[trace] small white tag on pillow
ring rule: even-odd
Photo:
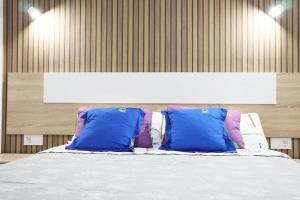
[[[209,113],[209,110],[207,109],[201,109],[201,111],[204,115],[205,114]]]
[[[121,108],[120,107],[119,112],[121,112],[125,113],[126,112],[126,108]]]

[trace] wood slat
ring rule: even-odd
[[[91,23],[92,19],[92,0],[88,1],[86,1],[85,9],[85,13],[83,13],[85,16],[85,54],[85,60],[83,60],[84,65],[86,73],[91,71],[91,53],[92,33],[94,29],[95,31],[95,25],[93,28]]]
[[[58,7],[59,9],[58,13],[59,17],[59,38],[59,59],[58,65],[59,69],[58,70],[59,72],[63,72],[66,71],[65,60],[66,60],[65,53],[65,45],[66,37],[69,37],[69,35],[66,35],[66,30],[65,32],[66,24],[66,19],[65,2],[67,0],[60,0],[60,3]]]
[[[123,46],[122,44],[123,49],[122,53],[123,57],[122,66],[122,71],[128,71],[128,6],[129,0],[124,0],[123,3],[123,40]],[[145,69],[147,66],[146,62],[149,60],[148,59],[148,55],[145,49]],[[149,27],[145,25],[145,29],[145,33],[149,33],[146,30]],[[147,20],[146,19],[147,15],[145,14],[145,24],[146,24]],[[148,9],[145,7],[145,13],[146,13],[149,9]],[[145,47],[146,45],[147,39],[146,41],[145,39]],[[145,3],[145,6],[149,5]],[[102,51],[105,51],[105,49],[102,49]],[[145,37],[146,39],[146,34]],[[103,39],[102,42],[103,44]],[[146,60],[147,58],[147,61]]]
[[[300,146],[299,142],[300,144],[300,139],[298,138],[297,138],[293,140],[293,150],[294,158],[296,159],[300,159]]]
[[[21,135],[21,153],[29,153],[27,152],[27,148],[24,144],[23,146],[24,142],[24,135]],[[44,135],[44,137],[45,137],[45,136]],[[44,142],[44,144],[45,144],[45,143]]]
[[[48,137],[49,136],[45,135],[43,137],[43,145],[42,149],[44,150],[48,149]]]
[[[54,36],[53,40],[54,50],[53,67],[53,71],[56,72],[60,71],[59,70],[60,54],[59,48],[60,44],[56,41],[59,41],[59,35],[60,27],[59,25],[60,21],[58,21],[59,17],[59,4],[60,2],[56,0],[54,0],[53,15],[54,20],[55,18],[55,23],[53,28],[54,30]],[[29,67],[31,66],[29,63]],[[29,71],[31,71],[30,69]]]
[[[192,72],[193,66],[193,0],[187,0],[187,70],[188,72]],[[213,40],[213,37],[209,37],[212,38],[210,41]],[[211,35],[214,35],[212,34],[214,33],[210,32]],[[214,1],[209,1],[212,2]],[[212,27],[214,26],[209,26]]]
[[[133,70],[133,51],[134,44],[133,46],[134,41],[133,34],[133,6],[134,0],[128,0],[128,44],[127,53],[128,66],[127,70],[128,72],[132,72]]]
[[[230,72],[231,70],[231,16],[231,7],[230,0],[224,0],[226,1],[225,10],[225,14],[226,22],[225,20],[226,25],[225,30],[226,37],[225,37],[226,55],[225,66],[225,70],[226,72]],[[205,53],[204,55],[204,60],[205,58]],[[204,32],[205,34],[205,31]],[[205,64],[204,65],[205,67]]]
[[[249,72],[253,72],[254,70],[254,37],[255,31],[254,33],[255,28],[257,25],[257,24],[261,25],[257,21],[258,18],[261,18],[265,15],[260,15],[264,12],[262,10],[258,15],[259,17],[254,16],[254,12],[255,8],[252,6],[254,3],[254,1],[253,0],[249,0],[250,4],[250,5],[248,3],[247,10],[248,15],[247,17],[248,21],[247,28],[248,33],[247,36],[248,36],[247,41],[248,39],[247,48],[248,46],[247,53],[247,71]],[[260,37],[259,37],[262,42],[264,41],[263,34],[261,34]],[[262,30],[265,28],[263,27],[259,27],[258,30]],[[264,3],[261,1],[259,1],[259,3]],[[262,9],[263,9],[263,7],[259,8]],[[259,31],[258,34],[260,34]]]
[[[242,18],[243,16],[242,23],[242,50],[242,70],[243,72],[247,72],[248,70],[248,22],[248,5],[246,1],[242,1]],[[258,64],[255,64],[256,68],[258,67]],[[254,7],[255,11],[257,11],[256,7],[255,9]],[[257,57],[256,60],[258,60]],[[256,71],[258,71],[257,69]],[[257,13],[256,14],[257,16]]]
[[[165,71],[170,72],[171,70],[171,0],[165,0],[165,32],[166,36],[165,41]]]
[[[70,48],[65,51],[69,51],[69,67],[70,65],[69,71],[71,72],[75,72],[75,56],[76,48],[75,50],[76,36],[76,2],[75,0],[72,4],[72,0],[67,0],[67,7],[69,10],[69,27],[68,25],[70,40],[69,47]]]
[[[209,55],[208,60],[208,71],[210,72],[214,72],[215,70],[215,40],[214,36],[215,32],[215,26],[211,25],[214,24],[215,20],[214,0],[209,0],[208,3],[208,25],[209,23],[208,32],[209,39],[208,44],[209,42],[208,51]]]
[[[107,30],[106,47],[106,67],[107,72],[112,72],[112,40],[113,34],[112,30],[113,24],[113,16],[112,9],[113,9],[112,5],[113,1],[111,0],[107,0],[107,15],[106,26]],[[133,49],[132,50],[133,52]]]
[[[29,49],[28,40],[28,32],[29,16],[25,13],[23,13],[23,23],[22,27],[23,31],[23,38],[22,56],[23,54],[22,62],[23,60],[22,67],[22,72],[28,72],[28,53]],[[25,2],[23,2],[23,7],[25,10]],[[20,66],[19,68],[21,68]]]
[[[154,0],[155,5],[154,20],[154,47],[155,51],[154,56],[154,70],[155,72],[159,72],[160,70],[160,34],[160,29],[161,19],[160,21],[161,15],[161,4],[160,0]],[[169,37],[171,37],[170,35]]]
[[[182,26],[181,35],[182,40],[181,43],[181,67],[182,65],[181,70],[182,72],[186,72],[187,71],[188,61],[188,24],[187,19],[188,21],[188,15],[187,11],[188,7],[187,3],[189,3],[185,0],[182,0],[181,7],[181,28]],[[169,71],[168,68],[170,68],[167,63],[171,63],[169,62],[171,61],[167,60],[166,64],[167,68],[167,71]],[[168,59],[168,54],[166,55],[166,59]],[[166,35],[169,35],[168,31],[167,33],[166,31]],[[166,39],[168,38],[167,36]],[[206,24],[208,24],[207,22]],[[168,24],[168,21],[167,22]]]
[[[166,64],[165,60],[166,56],[165,57],[166,49],[166,0],[162,0],[160,1],[161,5],[161,9],[160,17],[161,15],[160,24],[160,67],[159,67],[161,72],[167,71],[166,70]],[[178,23],[178,19],[177,17],[177,21]],[[180,30],[181,32],[181,28],[180,26]],[[180,23],[181,25],[181,20]]]
[[[75,53],[75,72],[79,72],[80,70],[80,57],[81,37],[81,23],[80,16],[81,4],[80,0],[77,0],[73,3],[75,3],[75,14],[76,12],[75,19]],[[100,64],[99,66],[101,66]]]
[[[91,72],[95,72],[96,70],[96,54],[97,36],[97,0],[92,0],[91,3],[91,16],[90,23],[91,29],[90,46],[90,70]],[[115,64],[114,64],[115,66],[117,65]],[[100,44],[99,46],[101,46]]]
[[[197,38],[198,44],[197,43],[198,47],[198,67],[197,67],[199,72],[203,72],[204,70],[204,22],[203,24],[204,16],[204,2],[202,1],[198,1],[198,24],[198,40]],[[224,20],[222,24],[222,30],[225,30],[225,6],[225,1],[221,1],[221,5],[223,6],[221,10],[222,16]],[[224,47],[224,51],[221,53],[225,53],[225,38],[223,38],[222,42],[220,45]],[[225,58],[225,54],[221,54],[223,55],[223,60],[224,62],[221,61],[222,64],[223,62],[223,67],[220,68],[225,68],[224,66]],[[225,36],[225,32],[222,31],[220,34],[224,37]],[[181,42],[176,42],[179,43]]]
[[[170,11],[171,17],[171,36],[170,34],[171,40],[171,50],[170,54],[171,62],[171,72],[177,72],[177,58],[176,56],[177,52],[176,47],[177,49],[177,19],[176,15],[177,9],[177,5],[176,1],[172,0],[171,3],[171,13]]]
[[[22,72],[23,70],[23,38],[24,33],[22,32],[24,31],[23,26],[23,14],[21,13],[17,15],[18,17],[18,29],[17,33],[18,41],[17,39],[18,45],[17,43],[18,47],[17,49],[18,53],[17,66],[17,70],[18,72]],[[24,4],[23,2],[19,0],[18,3],[20,9],[24,9]]]
[[[237,33],[236,38],[236,49],[237,47],[236,54],[236,61],[237,59],[236,70],[238,72],[242,72],[243,70],[243,65],[242,67],[243,61],[243,59],[242,55],[243,51],[242,50],[243,46],[242,33],[242,25],[243,21],[242,8],[243,10],[242,3],[244,1],[240,1],[238,0],[236,6],[237,13],[236,14],[237,23],[236,30]],[[218,65],[220,65],[219,62]]]
[[[6,135],[5,140],[5,152],[11,152],[10,146],[11,144],[11,135]]]
[[[213,38],[215,43],[214,48],[214,71],[220,71],[221,64],[220,63],[220,31],[221,33],[220,26],[220,0],[215,0],[214,9],[214,14],[215,28]],[[240,15],[239,17],[241,17]]]
[[[49,32],[48,37],[49,42],[48,45],[48,53],[49,61],[48,59],[49,65],[48,70],[49,72],[53,72],[54,70],[54,46],[55,36],[55,32],[54,28],[55,26],[53,23],[53,29]],[[49,18],[53,18],[51,19],[55,20],[54,10],[55,2],[54,0],[50,0],[49,5],[50,3],[50,7],[48,12],[49,14]],[[27,17],[29,16],[27,15],[26,15]],[[79,56],[78,57],[79,59]],[[28,70],[27,71],[28,73]]]
[[[182,38],[182,5],[182,0],[177,0],[177,13],[176,11],[177,19],[177,38],[177,42],[176,40],[177,48],[177,56],[176,54],[177,61],[176,59],[177,65],[177,72],[181,72],[182,70],[182,54],[181,50],[182,44],[181,42]],[[164,56],[160,58],[163,59],[164,59]],[[165,28],[165,26],[161,27],[164,28]]]
[[[12,44],[12,51],[13,49],[12,56],[12,67],[11,65],[12,72],[18,72],[18,37],[18,0],[12,0],[12,39],[13,37]]]
[[[10,152],[12,153],[16,153],[16,141],[17,135],[11,135],[10,142]]]
[[[138,50],[139,48],[138,55],[138,70],[136,71],[143,72],[144,70],[144,21],[144,1],[139,1],[138,7],[139,5],[138,12],[139,10],[138,15],[139,15],[138,18]],[[120,24],[119,26],[121,27],[122,25]],[[122,2],[121,0],[120,2]]]
[[[293,24],[293,33],[292,31],[293,37],[292,36],[293,48],[292,53],[293,55],[293,72],[299,73],[299,56],[298,58],[299,50],[299,36],[298,31],[299,33],[299,1],[293,1],[293,8],[292,12],[293,14],[292,18]],[[298,19],[298,20],[294,20],[297,19]]]
[[[276,23],[275,26],[275,34],[276,42],[275,40],[276,45],[275,50],[276,64],[275,71],[277,72],[281,72],[281,50],[282,52],[281,43],[281,27],[280,23]],[[278,17],[275,19],[278,21],[280,21],[280,18]],[[281,0],[276,0],[276,3],[279,3],[280,1]]]
[[[133,70],[134,72],[138,72],[139,70],[138,66],[139,52],[139,0],[134,0],[133,3],[133,61],[132,66],[133,64]]]
[[[237,45],[237,40],[236,42],[237,36],[236,28],[237,24],[237,15],[236,4],[237,0],[231,0],[231,10],[230,14],[231,26],[231,35],[230,33],[231,39],[230,38],[231,42],[230,44],[231,50],[231,72],[236,72],[237,70]],[[251,62],[250,58],[248,61]]]

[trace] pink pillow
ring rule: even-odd
[[[240,124],[241,116],[240,112],[239,112],[235,110],[228,110],[228,112],[225,120],[225,124],[232,139],[238,146],[239,148],[243,149],[245,148],[245,144],[241,134],[240,131]]]
[[[151,148],[152,146],[151,130],[152,120],[152,111],[145,109],[142,110],[145,112],[145,116],[141,126],[140,134],[137,137],[135,141],[135,147],[147,148]],[[85,124],[85,120],[80,118],[84,115],[84,114],[90,110],[91,108],[84,107],[80,107],[78,110],[77,118],[77,122],[75,134],[76,137],[80,136],[84,128]]]
[[[225,125],[228,130],[230,136],[232,140],[238,148],[244,149],[245,146],[244,141],[240,132],[240,123],[241,115],[238,111],[232,110],[228,110],[227,115],[225,121]],[[167,110],[176,110],[185,109],[189,109],[189,107],[173,105],[169,106],[167,106]]]
[[[151,148],[152,146],[151,128],[152,122],[152,110],[142,109],[145,113],[145,114],[141,127],[139,135],[136,137],[134,146],[136,147],[147,148]]]
[[[77,123],[76,127],[75,134],[76,137],[80,136],[80,135],[82,132],[84,128],[85,122],[85,120],[81,118],[86,112],[90,110],[90,108],[84,107],[80,107],[78,110],[77,119]]]

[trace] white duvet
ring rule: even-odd
[[[280,157],[289,158],[289,156],[283,153],[276,151],[265,149],[266,150],[261,150],[253,151],[245,149],[237,149],[237,153],[208,153],[198,152],[194,153],[175,151],[170,151],[160,150],[157,148],[148,148],[150,149],[142,148],[136,148],[135,147],[134,152],[100,152],[88,151],[70,150],[66,150],[65,147],[67,145],[60,145],[62,146],[55,147],[44,151],[39,153],[62,153],[83,154],[101,154],[122,155],[192,155],[197,156],[201,155],[206,156],[253,156]]]
[[[300,166],[286,155],[273,151],[250,152],[242,150],[235,154],[166,152],[155,149],[136,149],[134,153],[126,153],[73,151],[65,150],[63,145],[41,152],[30,157],[6,164],[0,166],[0,200],[7,200],[138,200],[201,200],[300,200]]]

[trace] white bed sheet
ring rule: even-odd
[[[254,200],[258,199],[269,200],[280,200],[284,199],[299,200],[300,194],[300,166],[286,155],[275,151],[266,151],[252,152],[241,150],[234,154],[204,153],[191,153],[162,151],[155,149],[137,149],[132,153],[75,151],[65,150],[65,146],[60,146],[42,152],[33,156],[0,166],[0,200],[53,200],[61,199],[84,200],[118,200],[122,199],[141,200],[164,200],[168,199],[177,200],[187,199],[192,200],[197,200],[201,199],[210,200],[224,199],[229,200]]]
[[[189,152],[171,151],[160,150],[157,148],[136,148],[135,147],[134,152],[101,152],[89,151],[69,150],[65,149],[66,145],[63,145],[56,147],[40,152],[41,153],[62,153],[83,154],[101,154],[122,155],[183,155],[200,156],[198,155],[205,156],[258,156],[275,157],[279,157],[290,158],[289,156],[283,153],[277,151],[271,150],[266,150],[252,151],[245,149],[237,149],[237,153],[211,153],[197,152],[193,153]]]

